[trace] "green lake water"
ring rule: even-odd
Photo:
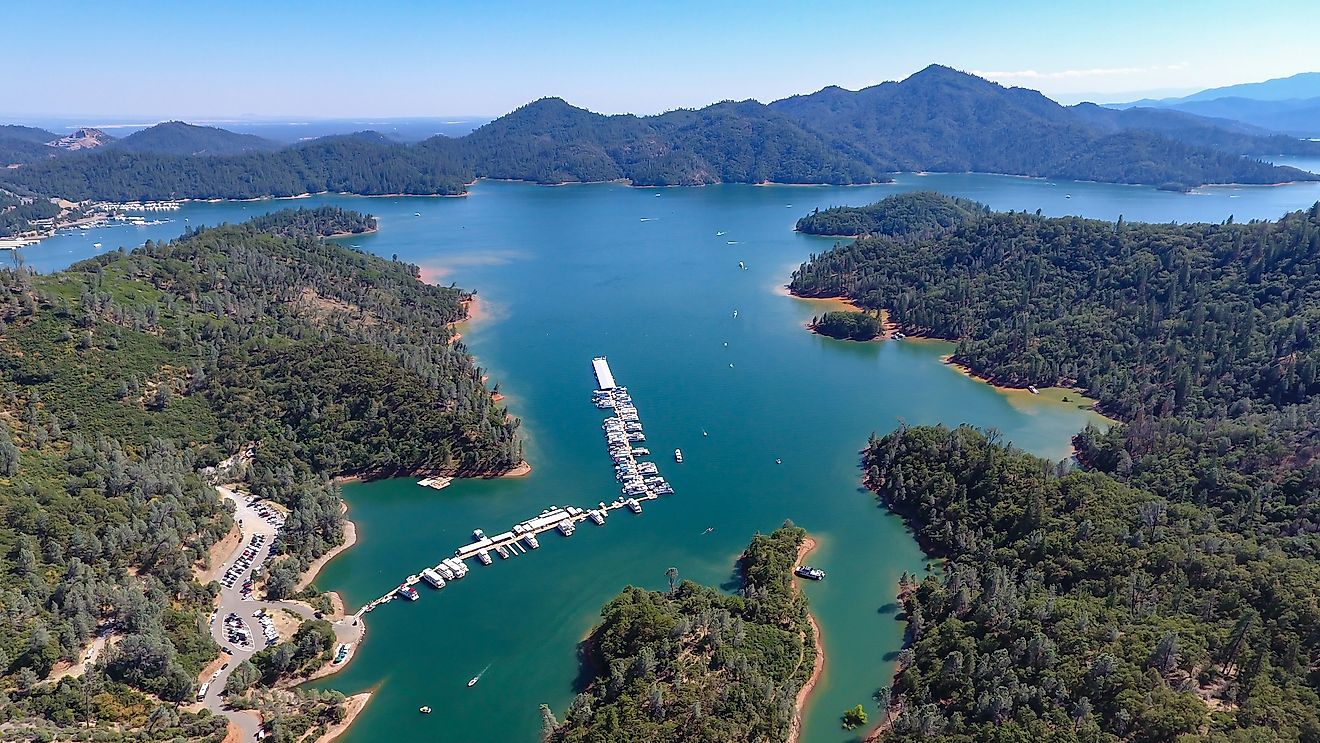
[[[819,307],[783,295],[781,288],[798,262],[834,242],[792,233],[794,221],[813,207],[867,203],[900,190],[933,189],[981,200],[996,208],[1152,221],[1269,218],[1320,200],[1317,184],[1266,188],[1209,188],[1182,195],[1147,188],[974,175],[903,175],[895,185],[847,188],[727,186],[685,189],[635,189],[613,184],[557,187],[483,182],[466,198],[363,198],[330,196],[299,200],[186,205],[167,226],[105,229],[55,238],[24,252],[29,263],[48,271],[95,252],[93,240],[112,246],[174,236],[182,226],[232,221],[285,206],[335,203],[380,216],[380,232],[344,242],[420,264],[426,278],[478,290],[485,317],[463,329],[464,339],[521,420],[533,474],[519,479],[460,481],[437,493],[401,479],[345,487],[360,542],[328,565],[315,584],[359,607],[468,541],[473,527],[496,533],[552,504],[590,506],[618,495],[600,427],[604,413],[589,403],[592,356],[607,354],[617,379],[632,390],[657,462],[678,493],[646,503],[643,515],[616,511],[603,528],[584,521],[571,539],[547,532],[538,551],[481,567],[439,592],[420,586],[422,601],[389,603],[367,616],[368,636],[348,668],[318,686],[351,693],[374,688],[376,696],[343,741],[536,741],[542,702],[562,714],[580,682],[577,644],[596,622],[599,607],[629,584],[661,589],[671,565],[685,578],[734,589],[734,560],[752,535],[793,519],[821,543],[809,562],[828,571],[828,580],[804,586],[823,631],[828,666],[806,710],[805,743],[836,743],[857,738],[839,729],[838,716],[888,682],[902,634],[892,599],[901,572],[923,572],[926,562],[902,524],[859,487],[858,453],[871,432],[884,433],[899,424],[965,423],[996,428],[1020,447],[1053,459],[1068,457],[1070,436],[1096,416],[1073,405],[998,392],[939,363],[949,344],[922,342],[847,343],[814,336],[801,327]],[[467,680],[489,665],[479,685],[468,689]],[[678,446],[686,457],[680,466],[670,456]]]

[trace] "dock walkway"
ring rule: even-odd
[[[645,440],[639,416],[627,389],[618,385],[605,357],[598,357],[591,360],[598,387],[592,398],[598,408],[613,410],[614,415],[606,419],[603,425],[610,454],[615,464],[616,477],[622,484],[622,495],[608,504],[602,502],[590,509],[552,505],[537,515],[517,523],[510,530],[488,537],[479,529],[473,532],[473,541],[457,548],[453,555],[406,578],[399,586],[362,607],[354,616],[360,619],[364,615],[404,594],[416,599],[416,594],[405,590],[419,583],[426,573],[443,576],[445,581],[461,580],[469,571],[466,561],[474,559],[483,564],[492,564],[491,551],[505,557],[522,555],[541,546],[536,536],[556,529],[566,537],[573,534],[578,524],[589,519],[600,525],[604,524],[609,511],[626,508],[640,514],[642,501],[654,500],[673,491],[652,462],[640,468],[637,457],[649,454],[646,448],[635,448],[633,444]]]

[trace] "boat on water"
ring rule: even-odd
[[[483,530],[478,528],[473,530],[473,538],[479,541],[485,539],[485,535]]]
[[[497,545],[495,549],[497,553],[502,559],[506,559],[510,556],[509,551],[504,545]]]
[[[411,601],[415,601],[419,599],[419,596],[416,590],[411,586],[405,584],[400,586],[395,592],[398,597]]]
[[[557,529],[565,536],[571,536],[575,530],[575,526],[570,519],[564,519],[557,524]]]
[[[1039,390],[1033,385],[1029,385],[1027,389],[1032,394],[1036,395],[1040,394]]]
[[[422,571],[422,578],[433,587],[439,589],[445,587],[446,582],[442,575],[432,568],[427,568]]]
[[[677,463],[683,463],[683,455],[680,449],[676,448],[674,451],[674,458]]]
[[[782,464],[782,459],[780,458],[776,458],[775,463],[778,464]]]
[[[468,687],[472,687],[476,685],[480,678],[479,676],[471,679],[467,684]]]
[[[442,476],[424,478],[418,481],[419,486],[437,489],[442,489],[451,484],[453,478]]]
[[[640,503],[634,498],[630,498],[625,501],[628,508],[634,513],[642,513],[642,507]]]
[[[633,456],[643,456],[650,455],[651,452],[647,448],[643,447],[633,447],[631,452]]]
[[[738,263],[740,269],[746,269],[745,263],[743,261],[739,261],[739,265]]]
[[[93,247],[99,249],[103,246],[101,242],[97,242],[93,244]]]
[[[527,534],[524,536],[524,540],[531,549],[538,549],[540,545],[539,542],[534,534]]]
[[[794,570],[794,574],[800,577],[818,581],[824,579],[826,575],[823,570],[809,566],[803,565],[798,567]]]
[[[476,556],[478,560],[481,564],[489,566],[494,562],[488,551],[483,550],[478,552]]]
[[[428,705],[424,705],[419,708],[419,713],[424,714],[431,714],[432,708]]]
[[[603,525],[605,522],[605,516],[600,510],[592,510],[587,513],[589,517],[596,525]]]

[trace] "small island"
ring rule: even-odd
[[[813,317],[809,327],[816,333],[840,340],[867,341],[885,338],[883,319],[878,312],[844,310],[827,312],[819,317]]]

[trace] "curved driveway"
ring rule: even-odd
[[[243,599],[242,584],[255,566],[261,565],[268,556],[275,540],[277,527],[264,519],[247,502],[247,496],[224,486],[217,486],[218,493],[235,504],[234,517],[242,532],[241,540],[230,555],[226,556],[224,567],[234,564],[255,535],[264,535],[265,539],[249,566],[240,573],[231,588],[221,587],[217,609],[210,619],[211,638],[222,648],[230,651],[225,656],[228,665],[208,679],[210,685],[203,700],[206,708],[217,714],[225,716],[242,730],[242,740],[253,740],[261,727],[259,717],[255,712],[228,709],[223,703],[223,689],[232,670],[241,662],[251,657],[265,643],[253,614],[258,609],[274,610],[289,609],[305,619],[313,619],[316,613],[307,605],[295,602]],[[222,619],[232,613],[238,615],[250,627],[253,646],[244,647],[231,644],[226,636]],[[353,645],[361,639],[363,628],[360,620],[350,616],[334,619],[332,623],[339,643]]]

